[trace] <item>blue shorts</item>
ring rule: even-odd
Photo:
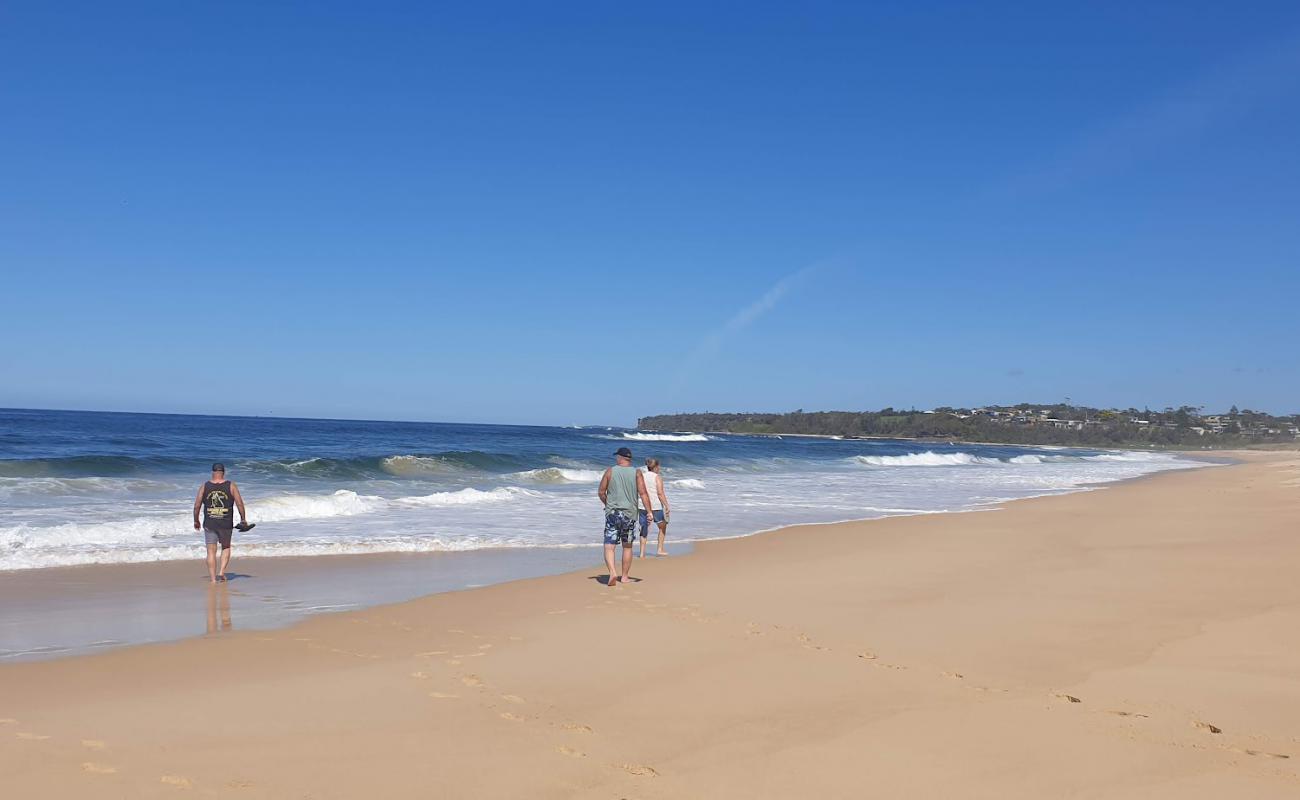
[[[639,510],[640,537],[644,538],[648,538],[649,519],[646,510]],[[655,523],[663,523],[665,518],[663,510],[655,510],[653,513],[653,519]]]
[[[635,537],[635,529],[636,521],[632,512],[619,509],[615,509],[605,512],[604,544],[609,545],[623,544],[630,547]]]

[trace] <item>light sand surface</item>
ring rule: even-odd
[[[318,617],[283,630],[239,632],[0,669],[0,788],[4,797],[476,798],[480,797],[707,798],[1203,798],[1300,797],[1300,457],[1277,452],[1234,466],[1164,474],[1094,492],[1017,502],[999,511],[808,527],[702,546],[689,558],[637,561],[638,584],[606,589],[600,569],[433,596],[397,605]]]

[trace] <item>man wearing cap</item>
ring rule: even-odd
[[[635,540],[635,527],[638,515],[638,497],[645,508],[650,508],[650,501],[642,474],[632,466],[633,454],[629,448],[621,447],[616,452],[616,465],[607,469],[602,477],[598,491],[599,498],[605,506],[604,551],[606,565],[609,572],[607,586],[613,587],[620,582],[627,582],[633,559],[633,547]],[[615,567],[615,547],[621,544],[623,548],[621,578]]]
[[[233,510],[237,507],[241,521],[239,527],[242,532],[252,526],[247,524],[244,503],[236,485],[225,478],[225,466],[216,462],[212,467],[212,477],[200,487],[193,506],[194,530],[203,530],[207,552],[207,564],[212,584],[225,580],[225,573],[231,557],[230,551],[233,531]],[[219,543],[222,551],[219,573],[217,569],[216,550]],[[200,508],[203,512],[203,520],[200,524]]]

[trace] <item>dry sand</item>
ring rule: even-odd
[[[1242,465],[1161,475],[1095,492],[1017,502],[997,512],[926,516],[803,528],[703,546],[692,557],[637,562],[637,584],[607,590],[596,578],[604,570],[534,579],[309,620],[288,629],[226,633],[173,643],[0,668],[0,786],[4,797],[476,798],[481,797],[717,798],[888,797],[925,798],[1300,798],[1300,457],[1284,453],[1254,456]]]

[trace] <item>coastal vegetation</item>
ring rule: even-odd
[[[1149,409],[1104,409],[1062,404],[1024,404],[970,408],[940,407],[928,410],[884,408],[878,411],[846,412],[839,411],[771,413],[693,413],[651,416],[638,420],[638,428],[649,431],[693,431],[762,434],[814,435],[873,438],[910,438],[980,442],[1123,447],[1229,448],[1260,444],[1300,442],[1300,415],[1280,416],[1234,407],[1221,414],[1203,414],[1203,409],[1190,406],[1153,411]]]

